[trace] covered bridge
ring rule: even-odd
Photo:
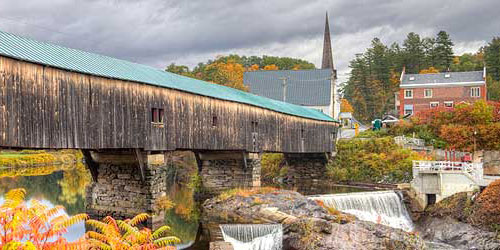
[[[148,168],[154,162],[160,162],[164,152],[176,150],[190,150],[195,152],[206,185],[213,188],[229,187],[239,185],[256,186],[260,175],[259,152],[283,152],[295,159],[317,158],[334,150],[334,139],[338,124],[330,117],[315,110],[258,96],[227,87],[177,75],[158,69],[109,57],[46,43],[0,31],[0,147],[19,148],[64,149],[69,148],[82,149],[95,180],[114,176],[106,166],[133,164],[138,168],[122,168],[132,175],[140,175],[144,181],[148,175],[154,175],[156,170]],[[91,204],[100,200],[98,194],[111,192],[95,182]],[[137,189],[152,189],[155,183],[137,185]],[[97,207],[104,209],[112,208],[114,203],[106,202]],[[135,191],[129,190],[130,197],[137,197]],[[219,175],[232,176],[221,181]],[[211,169],[210,173],[203,169],[207,165]],[[217,170],[223,171],[218,174],[210,174]],[[124,200],[122,196],[116,200]]]

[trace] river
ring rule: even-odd
[[[85,192],[86,188],[91,182],[91,176],[84,164],[80,162],[67,165],[55,165],[36,167],[5,167],[0,169],[0,204],[4,201],[3,197],[6,192],[12,189],[19,188],[24,188],[26,191],[26,196],[27,200],[36,199],[51,207],[56,205],[60,205],[64,207],[66,212],[69,216],[81,213],[85,213]],[[179,245],[180,250],[190,245],[195,241],[197,235],[200,216],[199,207],[195,201],[193,195],[193,190],[187,185],[178,184],[174,177],[169,184],[169,198],[175,205],[165,213],[165,224],[169,225],[172,229],[171,234],[180,238],[183,244]],[[364,191],[362,189],[343,186],[329,186],[314,190],[316,194],[327,194]],[[79,223],[69,228],[68,232],[63,236],[69,241],[73,241],[83,236],[85,232],[85,227],[84,223]],[[206,249],[208,243],[204,242],[200,242],[187,249]],[[283,186],[280,188],[293,189],[302,192],[307,189],[299,188],[291,186]]]

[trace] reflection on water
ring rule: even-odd
[[[90,182],[90,176],[82,162],[69,165],[48,166],[38,167],[27,167],[5,168],[0,169],[0,203],[4,202],[3,196],[7,191],[17,188],[24,188],[26,191],[26,196],[27,200],[36,199],[49,206],[60,205],[66,209],[66,213],[71,216],[80,213],[85,213],[84,199],[85,197],[85,188]],[[85,227],[84,223],[78,223],[68,228],[68,232],[64,236],[69,241],[74,241],[85,234]]]
[[[83,163],[79,162],[71,165],[60,165],[32,167],[0,168],[0,203],[3,203],[3,196],[7,191],[17,188],[24,188],[26,191],[26,198],[39,200],[51,207],[55,205],[60,205],[64,207],[69,216],[81,213],[85,213],[85,192],[86,188],[91,182],[91,178],[87,169]],[[171,227],[171,235],[175,235],[182,240],[182,244],[178,245],[179,249],[184,249],[189,246],[195,241],[197,236],[200,216],[199,205],[194,201],[193,189],[186,184],[178,184],[174,177],[168,188],[169,192],[168,197],[175,204],[173,208],[165,212],[165,224]],[[280,186],[280,188],[298,191],[306,195],[313,194],[343,193],[365,191],[362,189],[342,186],[324,185],[320,187],[311,188],[308,184],[302,187],[292,186]],[[69,241],[73,241],[84,235],[85,231],[85,226],[83,222],[70,227],[65,237]],[[206,249],[207,245],[198,245],[187,249]]]

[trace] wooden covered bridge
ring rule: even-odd
[[[217,189],[238,186],[257,186],[260,182],[260,152],[284,152],[291,165],[296,165],[302,172],[311,161],[315,167],[324,163],[326,155],[334,150],[334,142],[338,124],[330,117],[318,111],[261,97],[223,86],[181,76],[143,65],[42,42],[0,31],[0,147],[44,149],[82,149],[95,182],[90,188],[87,205],[98,213],[110,211],[120,214],[133,214],[138,206],[151,206],[139,195],[152,194],[153,199],[164,192],[157,184],[163,180],[160,168],[151,167],[155,164],[162,164],[165,151],[190,150],[196,154],[204,184],[209,188]],[[296,176],[308,176],[301,173]]]

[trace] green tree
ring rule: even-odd
[[[433,54],[435,58],[433,63],[429,66],[433,66],[441,71],[447,71],[450,67],[453,61],[453,47],[454,45],[449,36],[447,32],[441,30],[437,35],[435,42],[435,47],[433,50]]]
[[[417,73],[423,68],[425,68],[424,61],[425,63],[425,53],[423,43],[419,35],[413,32],[410,32],[407,37],[403,43],[404,59],[404,63],[406,66],[407,73]]]
[[[492,41],[484,48],[485,56],[485,61],[487,69],[487,72],[492,76],[493,80],[498,81],[500,80],[500,37],[496,37],[492,39]]]

